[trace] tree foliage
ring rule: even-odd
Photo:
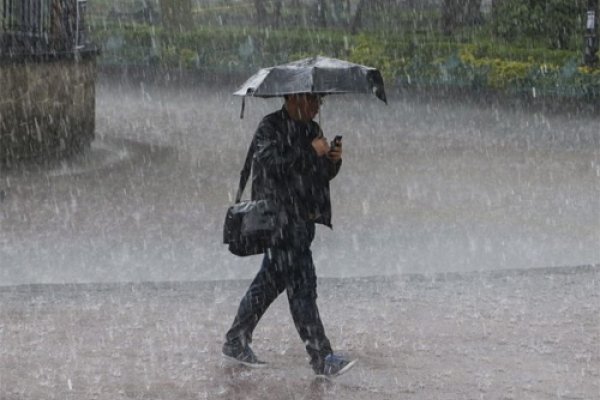
[[[457,28],[476,24],[480,23],[482,18],[481,13],[481,0],[444,0],[442,12],[442,27],[445,34],[448,35],[452,34]]]
[[[192,28],[194,24],[192,17],[192,0],[161,0],[160,4],[163,26],[168,29],[174,31],[187,30]]]
[[[493,12],[493,27],[497,35],[509,41],[532,39],[541,40],[550,48],[559,49],[576,48],[580,40],[580,33],[584,28],[584,17],[587,10],[587,0],[504,0],[495,2]]]

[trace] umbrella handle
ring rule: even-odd
[[[246,96],[242,97],[242,102],[240,115],[240,119],[243,119],[244,115],[245,107],[245,97]]]

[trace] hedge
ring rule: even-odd
[[[250,28],[206,27],[183,33],[169,33],[158,27],[131,24],[107,26],[92,31],[93,40],[102,45],[104,49],[99,64],[154,65],[170,68],[250,73],[260,67],[282,63],[306,56],[318,54],[348,59],[355,62],[379,67],[388,82],[394,82],[403,85],[447,85],[515,92],[531,91],[535,87],[536,93],[575,96],[600,96],[600,69],[579,67],[580,53],[566,50],[550,50],[542,48],[522,48],[481,40],[469,43],[463,43],[434,35],[420,36],[368,34],[351,35],[337,30],[281,30]]]

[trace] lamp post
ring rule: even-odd
[[[584,36],[585,40],[584,57],[584,63],[588,66],[595,66],[599,59],[597,55],[598,49],[598,38],[597,34],[598,20],[598,0],[588,0],[587,4],[587,8],[586,31]]]

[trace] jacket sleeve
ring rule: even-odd
[[[342,162],[342,160],[336,161],[338,162],[328,160],[328,168],[329,180],[331,180],[335,178],[341,168]]]
[[[328,180],[331,180],[335,178],[338,173],[340,169],[342,164],[342,160],[337,161],[337,162],[326,159],[327,176]],[[319,133],[320,136],[322,136],[323,132],[321,128],[317,123],[313,121],[312,123],[314,127]]]
[[[315,150],[310,146],[301,146],[289,142],[289,138],[274,122],[264,118],[259,125],[255,135],[255,152],[254,156],[256,161],[271,174],[278,178],[284,179],[290,172],[305,173],[316,166],[318,161],[318,156]]]

